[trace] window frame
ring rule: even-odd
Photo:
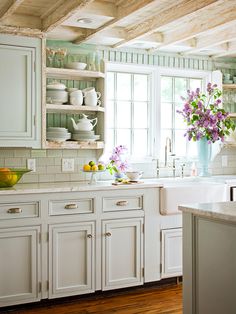
[[[106,62],[106,72],[116,72],[136,74],[142,74],[149,75],[150,82],[149,83],[150,91],[149,96],[150,96],[148,112],[148,150],[148,155],[144,157],[137,157],[131,156],[131,162],[136,163],[144,163],[149,161],[153,159],[154,153],[154,145],[155,117],[154,111],[156,110],[157,96],[157,91],[155,88],[155,83],[157,80],[157,71],[156,67],[152,66],[134,65],[120,63]],[[106,118],[105,120],[105,128],[107,128]],[[107,98],[107,88],[106,90],[106,100]],[[105,140],[107,143],[107,138]]]

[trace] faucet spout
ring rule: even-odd
[[[165,148],[165,166],[167,166],[168,153],[171,153],[172,151],[172,147],[171,140],[168,136],[166,139]]]

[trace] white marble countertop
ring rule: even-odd
[[[184,204],[178,207],[183,212],[187,212],[197,216],[207,217],[208,218],[224,220],[225,221],[236,222],[236,202],[220,202],[216,203],[202,203]]]
[[[114,181],[99,181],[93,184],[89,184],[88,182],[67,182],[45,183],[29,183],[17,184],[13,187],[9,188],[4,188],[0,189],[0,195],[26,194],[41,193],[65,192],[82,191],[97,191],[104,190],[127,189],[148,188],[157,187],[157,188],[162,186],[159,180],[155,180],[143,179],[139,183],[135,184],[131,184],[113,185]]]

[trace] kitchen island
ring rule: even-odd
[[[220,314],[224,313],[231,314],[236,314],[236,222],[236,202],[220,202],[222,203],[195,204],[178,206],[183,213],[183,274],[184,278],[183,291],[183,296],[184,314]]]

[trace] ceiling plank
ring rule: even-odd
[[[57,7],[53,13],[46,17],[42,20],[42,31],[47,32],[51,31],[52,30],[61,24],[66,20],[68,19],[74,14],[78,12],[78,10],[82,9],[94,1],[95,0],[70,0],[68,1],[64,1],[64,3],[58,7]]]
[[[44,37],[44,33],[41,30],[37,29],[28,28],[8,26],[4,25],[0,25],[0,33],[7,34],[17,35],[22,36],[37,37],[42,38]]]
[[[7,3],[0,12],[0,20],[2,20],[6,18],[7,18],[12,15],[23,2],[25,0],[11,0],[13,1],[8,1]]]
[[[236,40],[236,25],[227,29],[218,30],[217,32],[210,32],[203,36],[198,38],[196,38],[196,47],[184,53],[186,54],[190,54],[199,52],[202,50],[216,46],[223,43],[231,41]]]
[[[138,25],[136,25],[131,28],[127,29],[127,34],[126,39],[120,42],[113,46],[115,48],[123,46],[129,42],[146,35],[148,35],[154,32],[159,28],[164,26],[178,19],[182,18],[210,5],[215,3],[219,0],[183,0],[182,2],[167,9],[162,10],[158,15],[159,16],[154,16],[144,21]]]
[[[227,50],[216,55],[213,56],[217,58],[221,57],[224,57],[232,55],[235,55],[236,53],[236,41],[232,42],[229,42],[228,44],[228,48]]]
[[[206,11],[209,13],[207,15],[203,15],[196,17],[187,23],[189,24],[185,25],[186,26],[169,32],[164,35],[164,41],[160,47],[170,46],[168,45],[174,45],[182,41],[187,40],[194,37],[199,36],[211,30],[219,31],[227,27],[227,26],[231,27],[235,24],[236,16],[235,4],[235,0],[227,0],[223,1],[219,1],[219,4],[213,9]],[[215,36],[217,37],[217,32]]]
[[[152,8],[152,5],[156,5],[156,0],[136,0],[124,9],[120,8],[122,7],[117,7],[117,13],[115,17],[114,15],[114,19],[111,20],[104,24],[100,27],[95,30],[90,31],[90,30],[87,31],[87,35],[82,37],[80,35],[79,37],[75,39],[73,43],[78,44],[79,44],[94,37],[104,31],[111,27],[115,26],[115,24],[121,21],[131,15],[138,12],[138,11],[148,7]],[[129,3],[128,1],[125,2]]]

